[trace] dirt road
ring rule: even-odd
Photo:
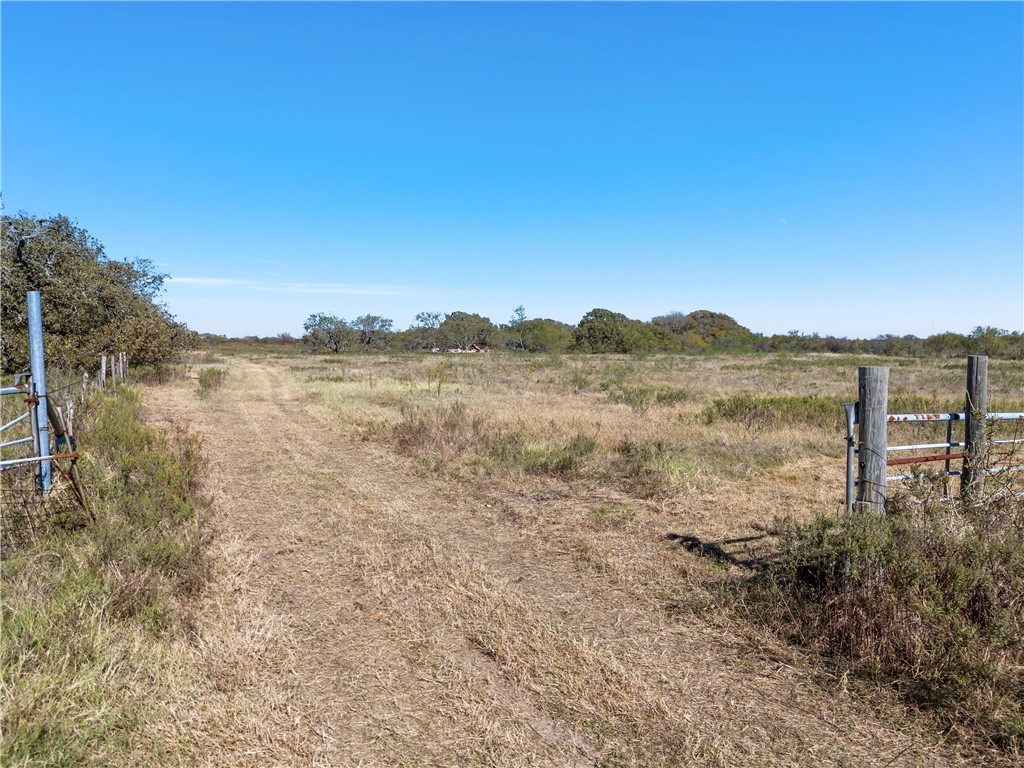
[[[197,651],[204,678],[175,715],[198,763],[248,765],[419,766],[423,765],[674,766],[937,766],[955,763],[955,757],[885,705],[866,703],[791,652],[739,629],[711,603],[685,594],[685,574],[692,556],[640,527],[635,550],[622,555],[560,523],[558,496],[506,499],[443,482],[380,443],[365,440],[337,414],[308,399],[284,366],[233,358],[225,385],[214,398],[197,399],[194,381],[147,389],[147,415],[155,422],[185,424],[205,436],[219,567],[198,628]],[[671,562],[682,590],[673,602],[644,570],[645,561]]]

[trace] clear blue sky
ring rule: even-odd
[[[384,314],[404,329],[418,311],[470,311],[503,323],[520,303],[529,315],[574,323],[594,306],[641,318],[703,308],[727,313],[754,330],[860,336],[1024,326],[1024,4],[699,4],[9,3],[2,3],[2,182],[5,213],[67,214],[100,240],[112,258],[148,257],[173,278],[164,297],[173,313],[195,330],[241,335],[298,334],[310,313]]]

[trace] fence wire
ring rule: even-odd
[[[54,473],[51,491],[44,497],[38,492],[34,466],[30,464],[12,467],[0,474],[0,547],[6,551],[13,548],[22,548],[57,529],[76,528],[88,523],[88,515],[64,467]]]

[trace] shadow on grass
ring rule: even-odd
[[[772,562],[774,557],[769,554],[758,556],[750,556],[749,552],[742,550],[737,553],[726,548],[771,538],[774,534],[767,532],[757,535],[723,540],[719,542],[706,542],[693,535],[673,533],[668,533],[663,537],[667,540],[674,542],[686,550],[701,557],[709,557],[724,564],[735,566],[752,571],[760,570]]]

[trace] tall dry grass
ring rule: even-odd
[[[747,358],[495,357],[446,360],[444,387],[437,388],[436,361],[431,357],[349,358],[302,363],[293,370],[325,412],[344,412],[364,439],[379,441],[421,462],[424,470],[510,500],[554,492],[581,509],[573,546],[579,562],[640,591],[654,591],[679,610],[728,609],[821,655],[847,659],[842,669],[880,686],[891,687],[967,742],[980,742],[1012,755],[1021,750],[1022,557],[1019,505],[1005,499],[972,511],[918,504],[896,505],[882,527],[840,525],[845,451],[842,403],[856,400],[857,366],[879,360],[828,356]],[[964,366],[943,360],[885,360],[892,367],[890,411],[962,410]],[[668,534],[698,554],[714,554],[727,570],[704,572],[703,582],[681,591],[666,574],[678,572],[679,562],[637,562],[635,537]],[[1015,361],[992,361],[990,401],[994,410],[1019,410],[1024,367]],[[945,439],[944,427],[895,425],[890,442],[931,442]]]

